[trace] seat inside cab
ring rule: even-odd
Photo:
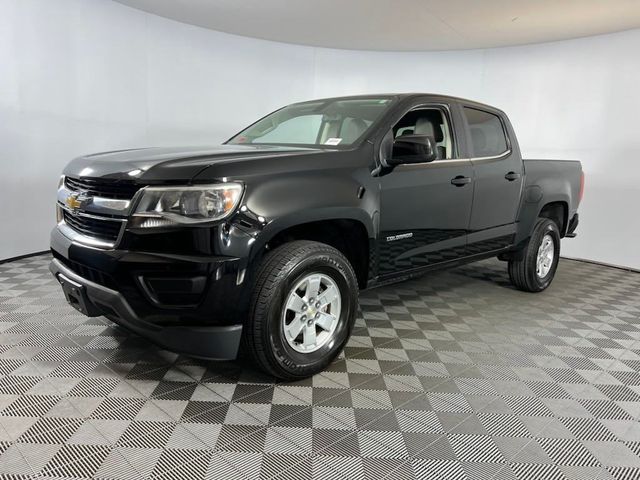
[[[417,109],[409,112],[394,126],[393,131],[394,139],[404,135],[427,135],[432,137],[436,143],[437,155],[437,160],[450,159],[453,155],[453,147],[451,139],[451,130],[442,110],[435,108]]]

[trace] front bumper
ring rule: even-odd
[[[111,320],[167,349],[197,357],[211,359],[232,359],[237,356],[243,325],[205,326],[166,326],[151,324],[140,319],[123,296],[118,292],[79,276],[54,257],[50,265],[50,270],[61,285],[69,303],[84,314],[90,316],[107,315]]]
[[[88,316],[106,316],[112,320],[168,349],[198,357],[210,359],[234,359],[237,354],[249,291],[242,260],[236,256],[205,253],[188,255],[124,249],[105,250],[80,244],[65,235],[56,226],[51,233],[51,250],[54,257],[50,269],[62,287],[70,304]],[[185,300],[176,306],[174,300]]]

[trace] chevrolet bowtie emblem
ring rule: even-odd
[[[91,203],[92,197],[88,196],[85,192],[71,192],[65,201],[66,206],[70,209],[71,213],[76,213],[78,210]]]

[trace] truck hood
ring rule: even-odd
[[[238,145],[221,145],[212,147],[195,147],[143,148],[105,152],[78,157],[70,162],[64,170],[65,175],[77,177],[94,177],[114,179],[140,180],[144,182],[189,181],[205,169],[217,164],[233,164],[255,160],[297,156],[321,153],[327,150],[297,147]]]

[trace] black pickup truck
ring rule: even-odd
[[[234,359],[241,345],[266,372],[283,379],[303,378],[321,370],[340,352],[350,335],[356,317],[358,290],[422,274],[430,270],[493,257],[507,261],[511,280],[518,289],[537,293],[549,286],[557,269],[561,238],[574,236],[584,181],[579,161],[522,160],[516,137],[507,116],[496,108],[463,99],[427,94],[400,94],[332,98],[293,104],[264,117],[220,146],[209,148],[149,148],[108,152],[76,158],[64,169],[57,195],[57,225],[51,234],[52,269],[70,304],[88,316],[103,316],[169,349],[202,358]]]

